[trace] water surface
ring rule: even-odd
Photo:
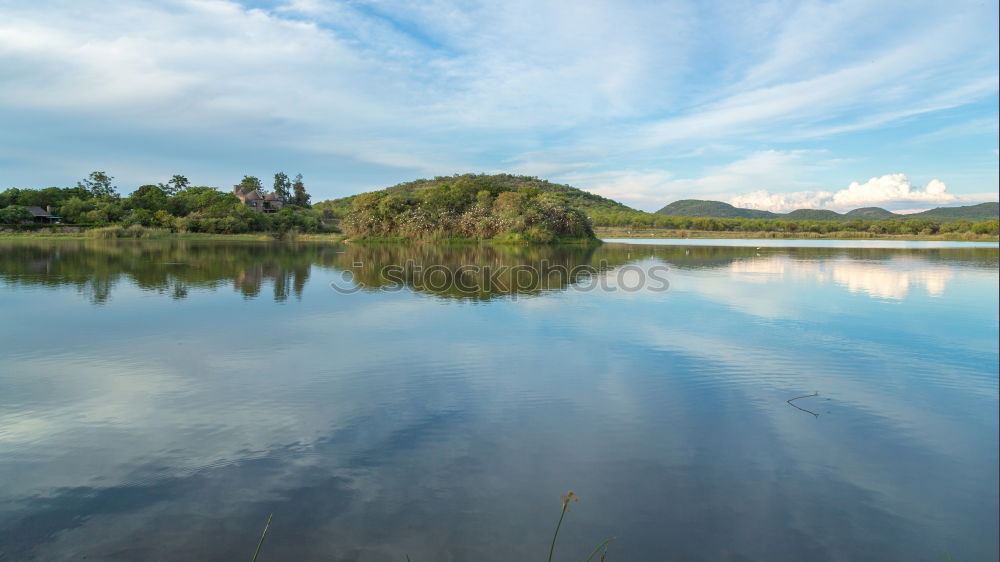
[[[262,560],[523,560],[544,558],[563,494],[571,489],[582,497],[565,522],[556,559],[581,561],[603,538],[616,535],[611,560],[946,560],[995,560],[998,555],[998,253],[996,248],[838,249],[605,244],[597,249],[362,246],[201,242],[0,242],[0,560],[225,560],[249,558],[268,512],[275,515]]]
[[[695,238],[606,238],[604,242],[667,246],[703,246],[726,247],[773,247],[796,248],[842,248],[873,249],[925,249],[998,248],[1000,244],[993,242],[927,240],[882,240],[878,239],[864,240],[836,239],[783,239],[777,238],[751,239],[731,238],[727,239]]]

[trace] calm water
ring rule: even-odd
[[[998,242],[931,241],[901,240],[873,240],[803,239],[740,239],[642,238],[616,239],[608,238],[605,242],[650,245],[673,246],[767,247],[802,248],[839,248],[876,249],[951,249],[974,248],[998,248]]]
[[[560,507],[559,495],[573,489],[582,498],[564,522],[556,559],[581,561],[604,537],[615,536],[609,560],[946,560],[996,560],[998,551],[998,249],[855,249],[622,245],[586,249],[424,248],[160,242],[0,242],[0,560],[248,560],[268,513],[275,515],[261,560],[463,561],[544,559]]]

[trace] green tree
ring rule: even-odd
[[[170,213],[165,210],[159,210],[154,213],[153,218],[153,222],[158,226],[169,228],[173,227],[175,218]]]
[[[302,174],[297,174],[292,187],[293,189],[293,203],[298,206],[303,207],[309,207],[310,205],[309,201],[310,197],[306,191],[304,186]]]
[[[274,175],[273,191],[279,198],[282,203],[289,203],[291,199],[291,191],[292,185],[287,175],[283,172],[279,172]]]
[[[60,207],[59,213],[65,221],[72,223],[82,222],[84,219],[84,214],[94,209],[94,200],[89,198],[85,200],[79,197],[72,197],[64,202]]]
[[[16,205],[12,205],[0,210],[0,223],[9,224],[16,224],[32,220],[33,216],[32,213],[22,206]]]
[[[95,205],[93,209],[83,215],[83,221],[88,222],[106,224],[117,222],[121,220],[124,214],[123,208],[117,201],[111,200],[100,200]]]
[[[10,188],[0,193],[0,209],[8,206],[17,204],[21,191],[19,188]]]
[[[160,187],[163,192],[169,196],[173,196],[189,187],[191,182],[183,175],[176,174],[165,184],[160,184]]]
[[[90,173],[87,178],[77,183],[77,187],[86,190],[92,197],[106,199],[117,197],[116,186],[112,186],[113,177],[108,175],[102,171],[95,171]]]
[[[222,208],[233,209],[240,207],[239,201],[232,193],[223,193],[211,187],[201,186],[193,186],[168,199],[166,210],[175,216],[182,217],[194,212],[205,214]]]
[[[254,176],[248,176],[246,174],[238,185],[242,188],[249,190],[255,190],[262,191],[263,189],[260,179]]]
[[[122,220],[122,223],[127,226],[135,224],[146,226],[152,226],[154,221],[154,216],[153,212],[147,209],[138,208],[140,209],[134,209],[124,216]]]
[[[168,196],[164,189],[156,185],[144,185],[135,190],[125,202],[128,207],[134,209],[145,209],[154,212],[162,209],[166,209],[168,202]]]

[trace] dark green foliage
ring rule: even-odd
[[[306,208],[310,206],[310,197],[305,189],[302,174],[297,174],[292,185],[293,193],[292,201],[294,205]]]
[[[150,211],[151,213],[162,209],[166,209],[168,204],[168,195],[161,186],[153,185],[142,185],[126,198],[123,202],[126,208],[136,210],[141,209]]]
[[[361,238],[401,238],[422,240],[455,238],[517,242],[546,243],[569,239],[593,239],[594,235],[587,218],[580,210],[571,207],[570,198],[564,194],[535,185],[507,181],[514,176],[484,176],[466,175],[432,180],[422,180],[376,192],[362,194],[351,198],[351,209],[346,214],[343,222],[346,232]],[[332,211],[337,208],[335,202],[327,208]]]
[[[32,213],[28,211],[26,207],[18,205],[10,205],[0,210],[0,224],[19,224],[27,221],[31,221],[33,217]]]
[[[0,218],[8,217],[13,225],[31,221],[33,217],[24,207],[31,206],[51,206],[53,214],[61,217],[63,223],[98,226],[114,225],[157,228],[178,231],[214,233],[271,232],[324,232],[337,231],[332,225],[336,217],[322,211],[314,212],[304,208],[287,208],[273,214],[257,213],[242,203],[234,194],[222,192],[213,187],[193,186],[183,175],[175,175],[168,183],[142,185],[124,199],[106,194],[112,178],[101,172],[95,172],[74,188],[48,188],[39,190],[11,188],[0,193]],[[259,186],[259,180],[246,175],[240,185]],[[308,205],[308,195],[301,186],[301,196]]]
[[[116,187],[112,185],[113,178],[102,171],[95,171],[90,173],[88,177],[77,184],[78,188],[85,190],[94,198],[99,198],[108,199],[117,197]]]
[[[190,184],[189,180],[184,175],[175,175],[165,184],[160,184],[160,187],[167,195],[172,196],[188,188]]]
[[[279,172],[274,175],[273,191],[279,198],[282,203],[289,203],[291,199],[291,183],[287,175],[283,172]]]
[[[263,188],[260,179],[254,176],[248,176],[246,174],[238,185],[244,189],[253,190],[257,190],[263,193]]]
[[[71,198],[87,199],[91,198],[90,192],[80,187],[65,188],[50,187],[42,189],[26,189],[10,188],[0,193],[0,208],[12,205],[45,207],[50,206],[57,207]]]
[[[593,216],[593,223],[597,226],[728,232],[816,233],[821,234],[841,232],[864,232],[874,234],[892,234],[925,235],[959,233],[998,234],[997,220],[973,222],[962,220],[948,222],[923,218],[904,218],[912,215],[886,220],[865,220],[859,219],[843,220],[799,220],[667,216],[650,213],[635,212]]]
[[[572,208],[582,211],[585,215],[590,216],[594,213],[608,214],[617,212],[645,214],[613,200],[566,185],[553,183],[531,176],[522,176],[507,174],[486,175],[482,174],[465,174],[450,176],[440,176],[433,179],[421,179],[396,185],[382,191],[396,195],[411,195],[426,188],[438,185],[463,182],[481,186],[476,192],[484,190],[490,192],[494,198],[499,191],[514,191],[535,189],[540,193],[554,193],[562,196]],[[317,203],[317,205],[339,216],[344,216],[350,211],[352,202],[358,195]]]
[[[170,198],[169,203],[166,209],[175,216],[184,216],[194,213],[205,216],[220,217],[236,211],[242,205],[235,195],[221,192],[212,187],[200,186],[186,188],[187,189]]]
[[[88,222],[84,219],[84,215],[95,208],[96,202],[90,198],[85,199],[78,197],[72,197],[60,205],[58,214],[62,217],[64,222],[71,223],[79,223]]]

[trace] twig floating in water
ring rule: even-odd
[[[818,418],[819,414],[806,409],[802,408],[797,405],[793,403],[793,401],[804,398],[818,396],[819,394],[818,392],[814,392],[816,393],[795,397],[790,399],[786,401],[787,403],[795,408],[813,415]]]

